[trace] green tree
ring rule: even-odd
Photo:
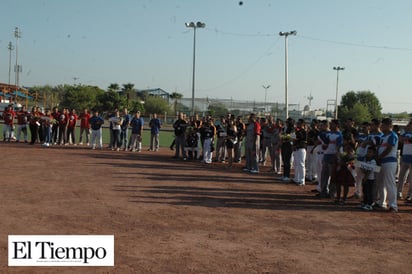
[[[108,88],[108,91],[111,91],[118,92],[120,88],[119,84],[115,83],[111,83]]]
[[[177,114],[177,111],[181,109],[179,108],[178,107],[178,101],[183,98],[183,95],[179,93],[175,92],[174,91],[171,95],[170,93],[170,97],[173,101],[174,99],[174,109],[173,107],[174,114]]]
[[[122,95],[126,98],[126,107],[129,107],[129,103],[130,101],[135,99],[136,97],[136,91],[134,87],[134,84],[130,83],[126,83],[128,84],[123,84],[123,86],[121,90]]]
[[[112,91],[108,91],[101,94],[99,94],[96,98],[96,108],[99,112],[103,113],[106,112],[110,112],[114,110],[116,108],[120,109],[125,106],[125,102],[124,98],[121,97],[118,92]]]
[[[341,120],[345,121],[349,118],[351,118],[356,122],[354,123],[360,124],[363,122],[371,121],[372,117],[368,110],[367,106],[364,105],[359,102],[356,102],[350,110],[347,106],[344,107],[339,109],[340,112],[338,113]]]
[[[84,108],[92,109],[96,107],[96,102],[98,97],[105,93],[105,92],[96,86],[92,86],[76,85],[74,86],[66,86],[64,95],[62,100],[60,104],[62,107],[66,107],[72,109],[81,110]]]
[[[345,106],[349,111],[358,103],[366,107],[367,110],[372,118],[381,118],[382,114],[381,112],[382,108],[378,98],[377,98],[375,94],[370,91],[350,91],[342,96],[341,103],[338,110],[338,115]],[[338,116],[341,118],[341,115]]]
[[[223,103],[215,102],[210,104],[209,103],[208,111],[213,117],[224,116],[226,116],[229,111]]]
[[[170,114],[170,107],[167,101],[160,97],[156,96],[149,96],[146,98],[145,105],[145,111],[148,113],[158,113],[162,114],[166,112],[169,112]]]
[[[135,112],[140,111],[142,113],[146,113],[145,107],[143,103],[139,100],[134,100],[132,101],[131,101],[128,110],[129,108],[130,113],[137,113]]]

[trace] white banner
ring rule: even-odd
[[[11,266],[114,266],[114,235],[8,235],[8,265]]]

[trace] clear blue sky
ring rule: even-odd
[[[265,93],[262,85],[272,85],[267,91],[267,103],[284,102],[284,38],[278,35],[279,31],[297,30],[297,36],[289,36],[289,103],[300,104],[301,108],[308,103],[307,96],[313,95],[312,107],[325,109],[327,99],[335,99],[336,73],[332,68],[341,65],[346,69],[340,73],[339,86],[339,96],[348,91],[370,90],[376,94],[382,104],[384,112],[412,112],[411,80],[412,48],[412,15],[412,0],[351,0],[341,1],[319,0],[244,0],[241,6],[234,0],[10,0],[0,0],[0,82],[8,83],[9,40],[15,44],[14,29],[18,25],[22,33],[18,49],[19,62],[24,68],[19,82],[24,86],[43,85],[74,84],[73,77],[79,77],[76,83],[95,85],[105,89],[112,83],[133,83],[137,89],[159,87],[169,92],[176,91],[191,98],[192,70],[193,30],[185,27],[184,22],[201,21],[206,23],[206,29],[197,29],[196,64],[196,97],[225,98],[264,101]]]

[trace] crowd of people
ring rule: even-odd
[[[316,193],[316,197],[332,199],[337,204],[344,204],[350,198],[361,199],[360,207],[364,210],[388,210],[394,212],[398,211],[397,199],[403,199],[403,190],[405,183],[410,185],[405,201],[412,202],[412,176],[410,172],[412,165],[412,119],[403,130],[392,124],[390,117],[381,120],[373,119],[356,126],[353,120],[349,119],[342,124],[337,120],[313,120],[307,125],[303,119],[295,120],[289,118],[284,121],[269,116],[258,118],[254,113],[250,114],[247,121],[243,123],[242,116],[236,117],[230,114],[214,119],[208,115],[200,119],[197,115],[187,119],[182,112],[173,126],[176,138],[171,147],[177,146],[174,158],[199,159],[206,164],[217,162],[228,162],[229,169],[235,163],[241,163],[243,145],[245,164],[241,170],[254,174],[259,173],[259,166],[265,165],[270,160],[270,170],[276,174],[282,175],[281,180],[303,186],[309,181],[315,183],[317,187],[311,191]],[[349,197],[349,189],[353,185],[355,193]]]
[[[270,163],[270,171],[277,175],[281,175],[281,180],[303,186],[309,181],[316,184],[316,197],[333,199],[336,204],[344,204],[348,198],[361,199],[361,208],[365,210],[386,209],[394,212],[398,212],[398,199],[403,199],[403,187],[408,182],[409,188],[405,200],[412,203],[412,176],[410,172],[412,165],[412,120],[401,130],[388,118],[380,120],[373,119],[356,126],[353,120],[349,118],[343,125],[337,120],[313,120],[307,125],[303,119],[295,120],[289,118],[284,121],[270,116],[260,118],[252,112],[247,121],[230,114],[215,119],[209,115],[201,118],[197,115],[187,118],[184,113],[180,113],[173,125],[175,139],[169,148],[176,151],[173,158],[187,160],[201,160],[205,165],[214,162],[227,163],[228,168],[232,168],[234,163],[241,163],[244,158],[243,171],[253,174],[259,173],[259,168]],[[24,106],[17,113],[9,106],[3,113],[3,133],[4,141],[28,142],[32,145],[39,142],[45,147],[52,145],[82,145],[83,141],[93,149],[103,149],[102,136],[102,126],[105,121],[96,110],[92,114],[85,108],[78,116],[75,110],[53,108],[42,113],[39,108],[33,107],[29,113]],[[109,117],[110,139],[108,148],[113,150],[142,151],[142,132],[145,122],[138,112],[131,116],[126,108],[121,111],[115,109]],[[151,135],[149,151],[159,151],[159,135],[162,124],[154,113],[149,123]],[[75,129],[78,119],[80,123],[80,136],[77,144]],[[354,194],[349,196],[349,186],[354,186]],[[15,137],[15,121],[18,129]],[[32,135],[28,141],[28,129]]]
[[[39,107],[33,107],[29,113],[24,106],[19,111],[14,111],[11,105],[3,111],[2,118],[4,122],[3,129],[3,141],[8,142],[12,141],[29,143],[31,146],[39,142],[44,147],[48,147],[52,145],[81,145],[85,144],[93,149],[103,149],[102,132],[102,127],[106,122],[96,109],[91,113],[87,108],[83,109],[81,113],[77,114],[75,109],[64,108],[60,110],[56,107],[51,110],[47,109],[42,113]],[[136,151],[141,151],[142,147],[142,133],[144,122],[138,111],[132,117],[128,112],[127,108],[124,108],[121,113],[117,108],[108,117],[110,137],[108,148],[113,150]],[[150,150],[157,151],[159,148],[159,135],[161,123],[156,114],[153,114],[153,118],[150,120],[149,125],[151,132],[151,141]],[[80,135],[77,143],[76,132],[76,127],[79,123],[80,129]],[[15,136],[15,128],[17,128],[17,133]],[[30,141],[28,138],[30,130]],[[131,134],[128,133],[131,128]]]

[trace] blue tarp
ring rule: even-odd
[[[31,96],[26,95],[26,94],[19,91],[17,91],[17,96],[20,97],[29,99],[33,99],[33,97]],[[11,94],[14,96],[16,95],[16,91],[15,91]]]
[[[6,98],[10,98],[11,96],[11,95],[7,93],[7,94],[4,95],[4,93],[0,91],[0,96],[5,96]]]

